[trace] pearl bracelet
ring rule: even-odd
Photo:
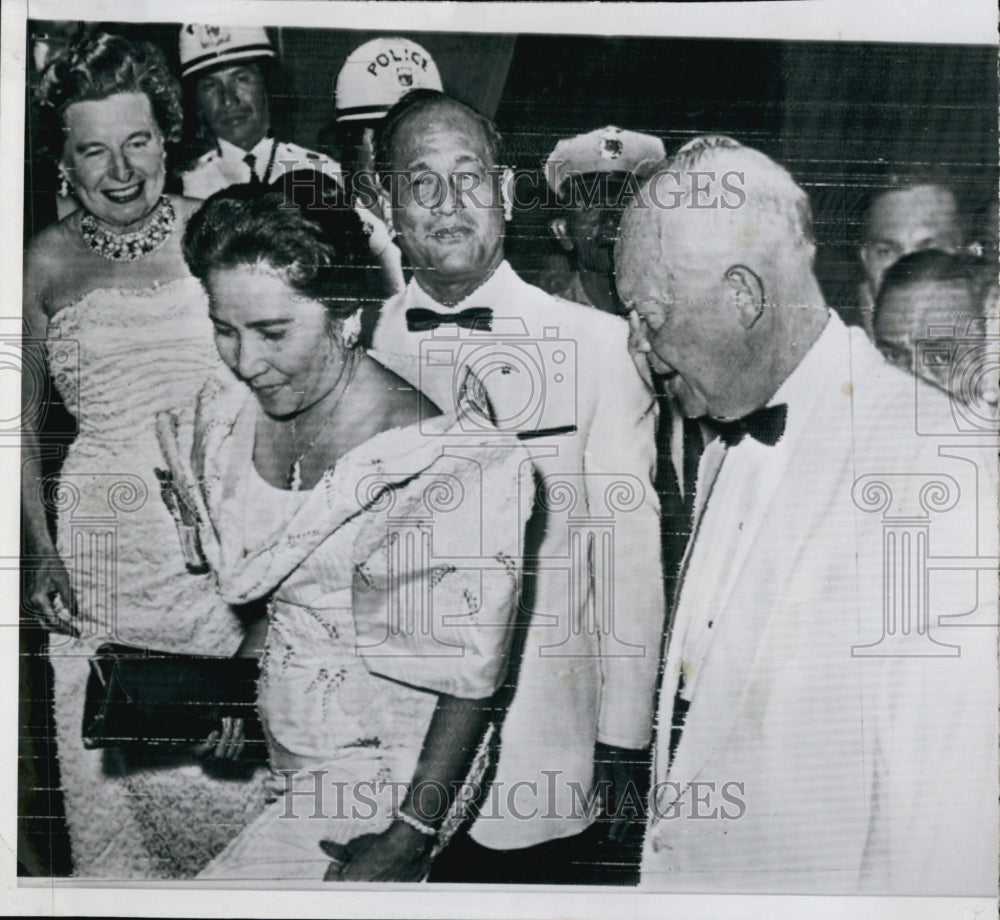
[[[427,836],[436,838],[438,833],[436,829],[424,823],[415,817],[397,810],[393,815],[393,819],[401,821],[422,834]]]

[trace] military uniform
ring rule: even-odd
[[[315,169],[339,181],[342,175],[339,163],[325,155],[294,144],[265,137],[249,152],[222,139],[218,140],[216,146],[201,156],[193,168],[182,175],[183,191],[186,196],[203,199],[231,185],[250,182],[254,176],[264,184],[273,183],[286,172],[304,169]],[[246,159],[248,154],[253,157],[253,172]]]

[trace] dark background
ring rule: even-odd
[[[494,117],[506,140],[505,162],[523,169],[539,169],[559,138],[612,124],[661,136],[669,153],[696,134],[727,133],[783,162],[812,196],[818,244],[817,271],[831,305],[858,279],[854,248],[865,197],[887,168],[931,163],[951,168],[974,238],[995,254],[995,241],[988,238],[997,207],[997,52],[995,47],[872,44],[455,33],[383,33],[342,30],[283,28],[269,30],[281,58],[280,87],[271,107],[281,136],[310,148],[333,115],[333,85],[341,64],[352,49],[377,34],[403,34],[421,43],[436,59],[446,90]],[[59,817],[58,776],[49,742],[48,684],[39,629],[25,625],[22,635],[19,813],[19,861],[22,874],[57,875],[68,872],[66,844]],[[508,253],[514,266],[530,281],[558,252],[545,227],[548,215],[537,209],[518,213],[509,228]],[[25,237],[29,236],[55,217],[55,169],[34,157],[29,109],[25,169]],[[104,22],[103,28],[158,43],[176,68],[178,24],[127,25]],[[72,435],[72,421],[52,411],[49,416],[53,437]],[[29,23],[29,34],[45,25]],[[29,71],[29,90],[38,77]]]
[[[988,234],[987,210],[997,206],[997,54],[996,47],[537,35],[404,32],[432,53],[447,91],[494,117],[505,138],[507,162],[519,168],[539,168],[559,138],[612,124],[661,136],[669,153],[697,133],[727,133],[781,161],[811,194],[819,246],[818,273],[829,295],[856,272],[853,246],[866,194],[890,166],[937,164],[951,168],[976,240]],[[275,27],[269,31],[282,62],[271,110],[281,136],[311,148],[333,116],[333,82],[348,52],[379,32]],[[510,229],[509,257],[529,277],[548,256],[558,254],[545,229],[546,214],[518,213]],[[52,219],[52,179],[47,165],[32,161],[29,143],[26,166],[27,236]],[[177,25],[102,23],[98,26],[159,44],[177,69]]]

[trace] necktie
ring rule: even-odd
[[[250,176],[249,183],[252,185],[261,185],[260,180],[255,171],[256,158],[254,154],[248,152],[243,159],[250,171]]]
[[[703,424],[722,439],[728,447],[736,446],[747,434],[764,445],[773,446],[778,442],[784,433],[787,416],[787,404],[780,404],[775,406],[763,408],[735,421],[719,421],[705,416],[702,420]]]
[[[471,307],[456,313],[441,313],[425,308],[411,308],[406,311],[407,330],[411,332],[420,332],[433,330],[444,324],[454,324],[469,329],[489,332],[492,328],[492,309],[484,307]]]

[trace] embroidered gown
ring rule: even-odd
[[[195,458],[199,486],[193,488],[209,526],[202,539],[227,599],[241,602],[273,592],[257,703],[268,740],[273,775],[270,806],[198,877],[217,879],[321,879],[330,861],[318,845],[324,839],[344,843],[361,834],[385,831],[412,775],[440,692],[471,698],[489,697],[504,675],[519,577],[521,538],[533,488],[530,460],[522,447],[511,438],[464,434],[453,414],[380,433],[343,456],[310,491],[290,492],[271,486],[255,471],[252,456],[257,405],[245,388],[203,392]]]
[[[114,641],[180,652],[226,655],[234,653],[242,637],[240,622],[218,595],[212,577],[187,574],[174,522],[160,498],[154,467],[164,467],[154,430],[156,411],[174,409],[189,443],[197,392],[218,364],[203,290],[194,278],[186,278],[140,290],[97,289],[59,311],[48,326],[47,351],[52,374],[65,404],[77,418],[78,430],[54,487],[45,490],[57,513],[57,548],[69,572],[83,626],[79,640],[53,634],[49,640],[49,656],[54,674],[54,709],[59,765],[75,876],[101,878],[181,878],[194,876],[256,813],[263,803],[259,781],[211,776],[190,755],[144,753],[142,765],[118,749],[87,750],[82,747],[81,727],[89,657],[102,642]]]

